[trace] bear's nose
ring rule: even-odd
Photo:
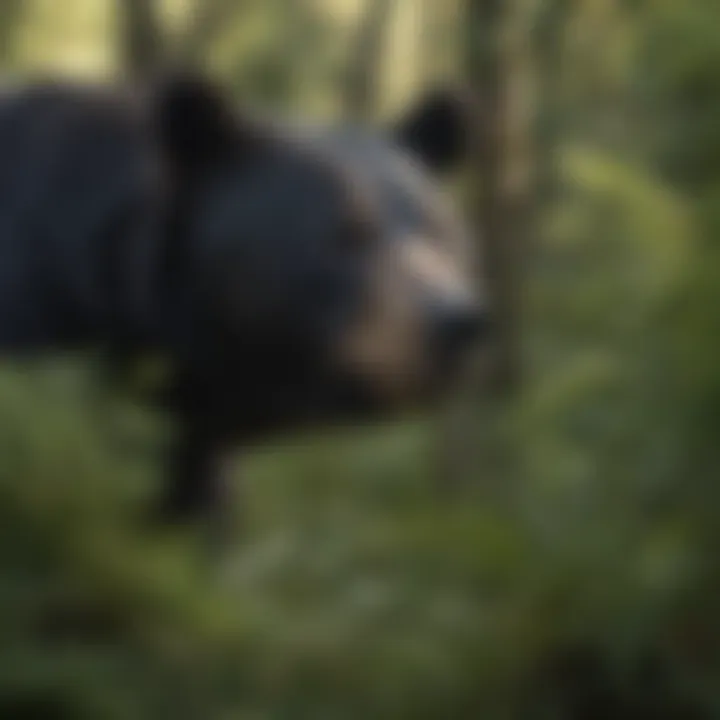
[[[453,355],[468,348],[473,344],[484,339],[490,330],[490,320],[486,311],[479,307],[463,306],[446,308],[436,315],[435,326],[435,335],[440,351],[444,354]]]

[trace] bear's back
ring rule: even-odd
[[[134,222],[157,182],[153,175],[153,155],[137,104],[119,92],[98,87],[58,83],[47,83],[0,91],[0,349],[16,349],[79,340],[101,322],[113,287],[107,271],[123,270],[123,264],[136,265],[135,254],[146,249],[133,246],[125,230]]]

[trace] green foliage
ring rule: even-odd
[[[525,394],[509,407],[473,407],[469,439],[485,450],[502,444],[514,451],[512,464],[483,451],[464,488],[442,488],[433,477],[433,425],[420,422],[307,438],[259,450],[242,462],[244,536],[221,558],[209,558],[199,533],[158,534],[146,526],[141,511],[152,488],[154,457],[117,454],[88,410],[85,368],[3,369],[0,386],[0,717],[242,719],[460,718],[588,720],[593,717],[708,718],[720,716],[719,532],[720,324],[720,155],[720,28],[716,1],[631,3],[587,1],[575,3],[566,41],[561,126],[573,136],[560,150],[560,197],[545,215],[544,241],[530,268],[526,322],[531,374]],[[284,1],[238,4],[210,43],[210,63],[239,90],[277,105],[323,108],[340,74],[351,13],[327,12],[333,3],[310,3],[299,24]],[[95,70],[111,60],[111,8],[70,0],[61,7],[29,1],[2,62],[26,73],[80,56]],[[133,408],[115,410],[148,442],[162,441],[163,426]],[[168,17],[180,33],[189,3],[167,2]]]

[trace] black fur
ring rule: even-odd
[[[404,119],[397,129],[396,135],[401,145],[413,152],[433,172],[446,173],[454,169],[468,153],[472,131],[472,124],[476,118],[476,110],[472,101],[468,94],[458,89],[440,89],[428,95],[420,105]]]
[[[456,229],[435,217],[432,184],[412,181],[405,165],[392,159],[396,150],[378,143],[354,156],[351,142],[341,141],[351,154],[336,153],[329,133],[322,141],[250,120],[232,108],[220,91],[198,78],[187,76],[164,80],[149,93],[112,88],[49,84],[6,93],[0,100],[0,351],[4,356],[76,347],[103,348],[111,374],[120,375],[143,352],[159,352],[169,359],[175,373],[155,398],[175,415],[181,428],[168,455],[169,474],[161,511],[176,518],[205,512],[223,502],[221,459],[231,447],[304,422],[368,412],[375,404],[363,387],[338,373],[327,350],[361,303],[370,281],[368,260],[374,243],[430,228],[447,242]],[[457,105],[439,97],[411,116],[398,138],[433,169],[446,170],[459,159],[464,143]],[[372,197],[368,203],[357,203],[363,187]]]

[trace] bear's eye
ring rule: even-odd
[[[375,240],[378,236],[378,229],[373,221],[364,215],[355,214],[346,219],[343,225],[340,239],[344,248],[352,252],[363,252],[369,249],[373,245]]]

